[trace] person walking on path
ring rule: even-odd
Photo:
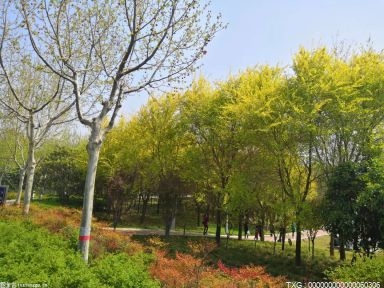
[[[207,235],[208,231],[208,226],[209,218],[208,213],[205,213],[204,215],[202,225],[203,223],[204,227],[203,235]]]
[[[245,239],[248,239],[249,233],[249,228],[248,223],[246,220],[244,224],[244,229]]]

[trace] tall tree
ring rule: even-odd
[[[128,0],[122,1],[40,1],[22,1],[18,8],[28,35],[28,40],[34,52],[45,66],[57,75],[71,83],[76,104],[77,115],[80,122],[91,130],[87,148],[89,153],[88,170],[85,183],[83,212],[81,222],[79,244],[84,260],[88,262],[88,254],[96,172],[100,149],[106,134],[113,126],[122,102],[127,95],[143,90],[156,88],[167,84],[171,85],[183,78],[196,68],[196,63],[206,52],[206,47],[218,30],[222,29],[220,18],[212,17],[207,5],[201,5],[195,0],[181,0],[143,1]],[[89,110],[93,112],[91,117],[86,114]],[[95,104],[91,110],[88,104]]]
[[[239,126],[236,119],[230,110],[225,110],[226,106],[236,101],[236,95],[234,91],[237,84],[236,80],[226,82],[221,84],[216,90],[212,88],[206,80],[200,78],[194,85],[184,96],[182,112],[190,132],[193,137],[191,138],[193,146],[197,149],[195,156],[199,157],[197,172],[196,178],[208,178],[211,187],[214,192],[215,198],[213,205],[216,211],[216,243],[220,244],[222,218],[225,204],[228,199],[228,187],[227,187],[234,170],[234,162],[239,150],[238,134]]]
[[[308,59],[305,67],[322,67],[317,74],[322,76],[312,77],[311,81],[321,88],[318,96],[323,104],[318,111],[319,116],[316,121],[316,160],[320,166],[324,176],[321,184],[323,192],[327,190],[326,183],[330,181],[331,173],[338,166],[348,162],[359,163],[364,157],[366,151],[372,143],[371,137],[383,119],[383,63],[383,54],[376,52],[371,49],[354,51],[353,53],[341,53],[339,48],[331,52],[324,48],[319,48],[311,52],[302,50],[302,58]],[[310,70],[303,70],[302,79],[309,79],[305,75],[311,75]],[[333,234],[331,234],[331,241],[330,250],[332,256],[334,252],[333,245]],[[315,55],[324,55],[321,57]]]
[[[348,240],[352,240],[355,234],[355,225],[357,206],[357,197],[364,188],[365,184],[359,176],[359,170],[355,162],[345,162],[340,164],[336,167],[331,175],[328,185],[328,189],[324,200],[323,211],[327,214],[323,216],[326,220],[326,228],[337,236],[338,234],[340,249],[340,260],[346,260],[345,246]]]
[[[181,173],[183,155],[185,150],[186,143],[183,128],[180,122],[180,98],[178,94],[166,94],[158,99],[152,98],[148,101],[147,105],[140,110],[137,117],[140,136],[142,139],[140,142],[142,151],[145,151],[147,155],[146,159],[148,164],[143,170],[149,177],[155,180],[152,184],[155,184],[161,205],[165,223],[165,235],[169,235],[172,224],[175,220],[177,210],[177,206],[185,189],[186,185]],[[148,172],[153,175],[148,175]]]
[[[288,205],[279,205],[284,198],[281,192],[279,178],[276,173],[276,160],[274,156],[270,151],[271,136],[266,133],[269,127],[269,122],[273,111],[271,104],[274,98],[279,96],[281,87],[285,80],[282,76],[282,70],[276,67],[263,66],[250,69],[248,69],[238,75],[238,83],[234,92],[240,100],[228,106],[227,109],[231,111],[238,122],[240,127],[238,136],[242,145],[235,165],[236,169],[233,182],[231,186],[235,191],[231,193],[229,206],[232,206],[236,201],[237,196],[244,196],[249,197],[253,200],[245,203],[252,203],[252,207],[248,207],[254,214],[260,234],[261,239],[265,239],[262,227],[265,227],[267,220],[273,225],[278,224],[275,215],[279,215],[280,219],[286,218],[278,207],[280,206],[284,208]],[[239,205],[244,201],[240,201]]]
[[[1,132],[0,139],[4,146],[1,150],[2,151],[1,156],[4,162],[2,167],[6,167],[10,165],[15,166],[14,169],[18,170],[19,178],[17,190],[17,195],[15,205],[20,205],[21,198],[23,189],[26,170],[27,141],[24,131],[24,124],[17,119],[12,117],[12,112],[10,117],[4,118],[1,127]],[[8,162],[8,165],[4,164]]]
[[[28,49],[22,39],[17,28],[20,24],[19,19],[11,16],[14,11],[9,3],[6,0],[1,7],[1,21],[0,50],[0,67],[1,71],[3,96],[0,100],[0,104],[10,113],[20,121],[24,123],[26,136],[28,140],[28,154],[26,164],[26,178],[23,208],[23,213],[28,215],[36,166],[36,159],[35,152],[47,138],[48,134],[53,126],[60,124],[64,121],[62,117],[67,115],[76,102],[69,99],[64,88],[64,79],[52,73],[43,66],[39,64],[37,59],[28,54]],[[13,21],[9,19],[17,19]]]

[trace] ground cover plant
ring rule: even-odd
[[[373,259],[366,258],[360,259],[354,263],[346,263],[337,267],[334,269],[330,269],[326,271],[326,274],[329,279],[333,281],[359,282],[379,282],[382,286],[384,283],[384,258],[382,253],[378,255],[371,258]]]
[[[358,280],[383,282],[383,255],[379,254],[374,260],[358,258],[354,265],[349,264],[353,254],[347,251],[347,263],[343,264],[337,260],[329,257],[329,237],[325,236],[317,238],[314,260],[307,248],[307,240],[303,240],[303,264],[299,267],[294,265],[294,246],[286,245],[283,252],[279,242],[274,249],[272,242],[240,241],[234,238],[217,246],[214,237],[178,236],[165,237],[156,235],[128,235],[127,233],[106,229],[109,223],[94,219],[94,229],[90,254],[90,264],[86,267],[77,251],[77,225],[80,213],[79,209],[34,203],[29,216],[25,218],[17,207],[7,206],[0,210],[0,228],[1,238],[5,244],[1,247],[0,260],[2,267],[8,267],[0,273],[0,281],[24,283],[49,283],[53,287],[238,287],[286,287],[286,281],[358,281]]]
[[[74,211],[70,209],[61,208],[57,209],[43,209],[33,206],[31,210],[31,216],[26,219],[21,218],[18,210],[12,207],[2,208],[0,224],[0,238],[3,242],[0,248],[0,264],[2,268],[0,274],[0,280],[5,283],[36,284],[45,284],[51,287],[159,287],[158,281],[152,279],[147,271],[150,263],[154,258],[150,255],[145,254],[137,249],[127,249],[122,243],[123,236],[119,237],[107,231],[103,234],[98,232],[92,250],[93,261],[89,266],[85,264],[77,250],[77,234],[74,227],[70,223],[75,219],[70,216]],[[94,248],[100,246],[104,249]],[[45,215],[44,219],[40,216]]]

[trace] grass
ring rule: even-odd
[[[160,260],[164,257],[175,260],[177,264],[170,264],[175,270],[180,268],[178,262],[201,263],[205,267],[202,271],[210,271],[210,275],[204,279],[217,279],[217,286],[230,287],[226,284],[229,276],[223,276],[223,272],[220,272],[220,263],[231,269],[242,269],[246,267],[262,267],[271,278],[285,283],[282,279],[289,281],[327,281],[325,271],[332,271],[341,264],[338,260],[338,254],[336,249],[334,258],[329,257],[329,236],[317,237],[315,241],[315,256],[313,260],[308,249],[308,240],[302,240],[302,266],[294,266],[295,254],[294,247],[286,243],[284,252],[281,248],[281,243],[276,243],[276,250],[271,242],[250,241],[231,239],[226,244],[226,239],[222,239],[222,246],[216,247],[214,237],[192,237],[174,236],[167,238],[160,236],[141,236],[137,235],[130,237],[121,233],[101,229],[111,224],[109,221],[102,221],[94,219],[91,246],[91,256],[95,259],[102,258],[106,255],[117,253],[136,253],[140,251],[157,255]],[[33,202],[30,215],[27,219],[38,225],[46,228],[52,233],[59,234],[71,241],[72,247],[76,246],[79,224],[81,213],[79,199],[70,199],[68,205],[76,208],[63,207],[60,201],[52,197],[46,197],[42,200]],[[151,205],[145,225],[140,225],[138,216],[135,212],[123,219],[124,226],[157,229],[164,227],[161,216],[156,214],[156,205]],[[190,206],[186,215],[179,215],[176,220],[177,230],[182,231],[185,225],[188,232],[195,232],[202,233],[202,227],[196,226],[196,217],[193,209]],[[1,219],[16,220],[22,219],[21,209],[13,206],[0,208],[0,215]],[[216,227],[211,223],[209,232],[213,234]],[[163,274],[166,275],[173,272],[164,270]],[[347,252],[347,258],[351,258],[352,253]],[[379,258],[384,260],[384,255],[380,254]],[[169,287],[174,287],[169,284],[163,284]],[[336,275],[344,275],[342,271]],[[187,274],[192,272],[181,271]],[[199,279],[200,275],[194,278]],[[180,277],[175,275],[171,277]]]

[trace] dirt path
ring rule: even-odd
[[[165,234],[163,229],[153,229],[131,228],[116,228],[116,230],[125,234],[132,235],[155,235],[162,236]],[[204,236],[202,232],[200,233],[194,232],[182,231],[176,230],[178,231],[171,231],[171,236],[191,236],[202,237]],[[286,241],[290,239],[295,242],[296,234],[295,232],[292,238],[292,233],[286,233]],[[316,237],[322,237],[320,236],[330,235],[325,230],[319,230]],[[269,234],[265,234],[265,241],[273,242],[275,240]],[[251,241],[255,240],[254,235],[250,235],[247,239],[243,237],[243,240]],[[307,236],[306,231],[302,231],[302,240],[308,240]],[[239,237],[236,235],[230,235],[230,239],[236,239]],[[207,237],[215,238],[215,234],[209,233]],[[227,234],[222,234],[220,238],[227,238]],[[107,227],[103,229],[110,230],[114,230],[113,228]]]

